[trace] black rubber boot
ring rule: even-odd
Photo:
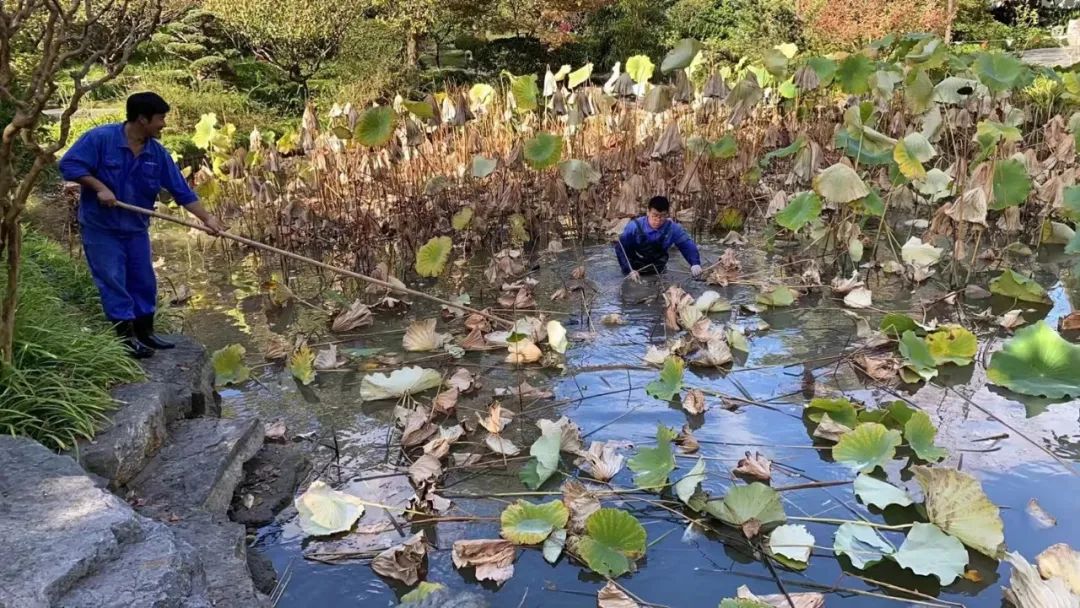
[[[135,334],[139,341],[145,345],[158,350],[171,349],[176,346],[172,343],[162,339],[154,334],[154,314],[137,317],[133,322]]]
[[[139,340],[135,333],[133,321],[126,320],[116,322],[116,332],[126,347],[131,357],[138,359],[142,359],[151,357],[154,351]]]

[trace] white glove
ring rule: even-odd
[[[703,270],[700,265],[692,265],[690,268],[690,272],[693,278],[698,278],[702,274]]]
[[[636,270],[629,273],[626,278],[631,281],[635,283],[640,283],[641,281],[639,273]]]

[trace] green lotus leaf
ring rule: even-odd
[[[401,103],[411,114],[423,120],[432,120],[435,116],[435,110],[431,104],[425,101],[411,101],[407,100]]]
[[[833,203],[846,203],[860,199],[868,195],[870,190],[860,176],[849,166],[841,163],[837,163],[827,168],[813,179],[813,189],[826,200]]]
[[[1066,216],[1075,222],[1080,222],[1080,186],[1066,186],[1063,191],[1063,204]]]
[[[903,401],[897,400],[875,410],[865,410],[859,413],[858,417],[860,422],[876,422],[882,424],[891,429],[902,430],[916,410],[912,408]]]
[[[814,398],[806,407],[809,419],[815,422],[820,422],[824,414],[828,414],[832,420],[851,428],[855,427],[858,423],[856,408],[852,402],[845,398],[832,399],[828,398]]]
[[[937,37],[927,37],[915,43],[904,59],[906,63],[918,66],[925,69],[933,69],[939,67],[945,63],[950,56],[948,45],[941,39]]]
[[[1014,56],[1008,54],[996,52],[983,52],[976,57],[973,66],[975,73],[983,84],[994,93],[1001,93],[1009,90],[1021,88],[1029,83],[1034,77],[1030,69]]]
[[[854,481],[854,493],[863,503],[882,509],[892,505],[909,506],[914,502],[905,490],[865,474],[859,474]]]
[[[890,313],[884,316],[879,326],[880,330],[896,338],[898,338],[908,331],[915,332],[919,330],[918,325],[910,316],[900,313]]]
[[[494,99],[495,93],[495,89],[490,85],[483,83],[476,83],[469,89],[468,96],[470,105],[475,108],[480,107],[486,107]]]
[[[1044,321],[1040,321],[1022,329],[1006,342],[1002,350],[994,353],[987,369],[987,377],[990,382],[1018,393],[1056,399],[1080,396],[1080,346],[1068,342]]]
[[[525,159],[532,168],[540,170],[555,166],[561,159],[563,147],[563,141],[561,137],[547,133],[539,133],[526,142],[523,149],[523,155]]]
[[[1004,552],[1003,524],[998,507],[987,498],[978,480],[966,473],[954,469],[919,466],[911,467],[916,480],[923,489],[927,518],[944,532],[958,539],[969,547],[994,559],[1000,559]]]
[[[514,102],[516,111],[520,113],[528,112],[536,110],[539,106],[539,100],[540,93],[537,84],[537,76],[534,74],[529,74],[518,76],[503,72],[509,78],[510,84],[510,89]]]
[[[968,79],[951,76],[944,79],[934,87],[934,101],[947,104],[960,104],[965,102],[973,95],[977,93],[980,85],[977,80]]]
[[[1051,303],[1046,290],[1034,280],[1019,274],[1011,269],[1005,269],[1003,273],[990,281],[989,288],[991,293],[1023,301],[1044,304]]]
[[[668,52],[661,64],[661,72],[666,74],[676,69],[682,69],[688,67],[701,49],[703,45],[696,40],[687,38],[680,40],[672,50]],[[626,69],[630,71],[629,61]],[[636,78],[635,76],[635,81],[642,82]]]
[[[629,58],[626,62],[625,67],[626,73],[630,75],[631,79],[636,83],[641,84],[647,82],[653,74],[655,66],[647,55],[637,55]]]
[[[474,178],[484,178],[492,174],[496,169],[498,165],[497,160],[487,158],[478,154],[473,156],[471,172]]]
[[[674,484],[674,489],[676,494],[683,503],[690,505],[691,499],[698,490],[705,477],[705,460],[700,458],[695,465],[686,475]]]
[[[515,544],[524,545],[532,545],[542,543],[553,530],[565,528],[569,517],[569,512],[565,504],[560,500],[556,499],[546,503],[536,504],[521,500],[505,508],[500,516],[501,526],[501,535]]]
[[[925,70],[919,69],[910,72],[905,80],[904,99],[908,110],[913,114],[921,114],[929,110],[933,101],[934,87],[932,80]]]
[[[901,432],[890,429],[881,424],[872,422],[859,424],[852,432],[844,434],[832,449],[833,460],[844,464],[856,471],[865,473],[870,472],[886,463],[894,457],[896,449],[901,444]]]
[[[801,134],[787,146],[766,153],[758,163],[761,168],[767,168],[771,160],[775,158],[785,158],[793,155],[797,153],[807,145],[807,141],[805,136]]]
[[[765,68],[769,73],[778,78],[782,78],[787,72],[789,62],[789,58],[782,52],[778,49],[767,49],[762,52],[762,62]]]
[[[916,180],[926,179],[927,174],[922,164],[927,162],[935,156],[936,152],[922,133],[913,133],[906,136],[895,145],[893,157],[903,175],[909,179]]]
[[[798,292],[787,286],[781,286],[767,292],[759,292],[756,301],[760,304],[773,307],[782,307],[791,306],[799,296]]]
[[[567,77],[567,86],[569,89],[573,89],[582,83],[588,81],[592,74],[593,68],[593,63],[589,62],[579,69],[569,73]]]
[[[827,57],[815,56],[807,59],[807,65],[813,70],[820,80],[820,86],[829,86],[832,82],[835,75],[838,69],[838,64],[833,60]]]
[[[869,92],[869,80],[875,69],[874,62],[863,54],[857,53],[850,55],[841,61],[836,71],[835,78],[845,93],[857,95]]]
[[[861,166],[878,166],[887,165],[893,162],[894,146],[875,142],[861,135],[852,135],[847,129],[841,129],[835,134],[834,145],[839,149],[843,149],[848,157],[852,158]]]
[[[992,181],[993,189],[993,198],[988,209],[999,210],[1023,204],[1027,200],[1032,188],[1032,182],[1023,163],[1015,158],[995,161]]]
[[[834,537],[834,552],[848,557],[855,568],[864,569],[895,553],[895,548],[883,538],[869,525],[858,523],[845,523],[838,528]]]
[[[353,134],[355,139],[361,144],[368,147],[380,147],[388,143],[393,136],[394,128],[394,113],[392,107],[378,106],[366,110],[357,121]]]
[[[750,484],[731,487],[722,501],[709,501],[705,510],[728,525],[743,528],[745,534],[756,531],[745,524],[749,524],[755,528],[770,528],[777,524],[782,524],[786,519],[778,491],[764,484],[756,482]]]
[[[543,434],[533,443],[530,449],[531,458],[520,473],[520,479],[530,490],[537,490],[558,469],[561,443],[561,429],[553,428]]]
[[[452,220],[452,227],[456,230],[460,231],[464,230],[469,226],[474,215],[474,211],[472,207],[464,207],[453,215]]]
[[[1077,232],[1066,246],[1064,249],[1064,253],[1069,254],[1080,254],[1080,232]]]
[[[806,567],[815,543],[815,537],[802,525],[783,524],[774,529],[770,534],[768,541],[769,552],[790,567],[801,569]]]
[[[986,154],[993,147],[1000,143],[1011,143],[1020,141],[1023,137],[1020,131],[1016,126],[994,121],[985,120],[978,123],[975,138],[976,141]]]
[[[544,542],[542,550],[543,556],[548,563],[555,564],[562,553],[566,544],[567,533],[567,529],[557,529],[552,532]]]
[[[882,69],[874,72],[871,76],[870,80],[874,93],[877,97],[887,99],[891,98],[896,85],[903,80],[903,76],[898,72],[887,69]]]
[[[250,368],[245,365],[244,360],[246,350],[242,345],[232,344],[214,352],[212,356],[212,364],[215,374],[215,386],[225,386],[231,384],[241,384],[250,378]]]
[[[706,151],[711,158],[728,159],[733,158],[737,152],[737,143],[736,139],[732,133],[727,133],[716,141],[711,143],[706,147]]]
[[[1043,223],[1041,231],[1040,243],[1054,245],[1052,244],[1066,245],[1076,238],[1076,233],[1074,229],[1066,224],[1047,219]]]
[[[192,143],[197,147],[204,150],[208,150],[211,144],[215,139],[218,132],[216,128],[217,122],[217,118],[215,113],[201,114],[200,119],[195,128],[195,132],[192,138]]]
[[[932,357],[937,367],[946,363],[953,363],[960,366],[970,365],[978,349],[978,342],[976,336],[968,330],[958,325],[948,325],[939,330],[927,335],[925,341]]]
[[[422,601],[434,592],[442,590],[447,587],[440,583],[433,583],[425,581],[420,581],[415,589],[405,594],[401,598],[401,603],[404,604]]]
[[[798,94],[799,90],[792,77],[790,77],[778,85],[776,89],[782,98],[787,99],[794,99]]]
[[[963,575],[968,561],[968,553],[963,544],[955,538],[946,534],[934,524],[915,523],[901,546],[891,557],[902,567],[909,569],[919,575],[932,575],[937,577],[943,586],[950,584]]]
[[[416,256],[415,269],[420,276],[433,277],[440,275],[443,271],[450,255],[453,243],[450,237],[442,236],[432,238],[418,249]]]
[[[912,331],[905,331],[899,342],[899,351],[904,360],[905,370],[909,370],[918,376],[912,379],[921,378],[925,381],[937,376],[937,365],[926,341],[918,336]],[[905,377],[905,381],[912,381]]]
[[[590,515],[586,522],[586,535],[578,540],[575,549],[579,555],[593,571],[604,576],[617,577],[630,571],[632,562],[644,554],[646,549],[646,532],[643,526],[630,514],[622,510],[610,508],[603,508]]]
[[[665,360],[658,379],[649,383],[645,388],[647,394],[663,401],[670,401],[678,394],[682,387],[685,368],[685,362],[677,356],[669,356]]]
[[[928,462],[936,462],[948,456],[948,451],[934,444],[937,430],[927,413],[922,411],[914,411],[904,426],[903,434],[908,444],[919,459]]]
[[[601,176],[600,172],[594,168],[591,164],[583,160],[573,159],[561,163],[560,170],[563,179],[566,185],[576,190],[584,190],[593,184],[599,183]]]
[[[807,224],[819,218],[822,210],[822,202],[819,196],[810,190],[798,194],[790,200],[788,204],[775,217],[777,224],[793,232],[797,232]]]
[[[314,369],[315,353],[305,344],[292,353],[287,362],[287,368],[295,379],[303,385],[308,385],[312,383],[316,376],[316,370]]]
[[[649,448],[639,448],[636,454],[628,460],[627,465],[634,473],[634,482],[637,487],[642,489],[659,490],[667,485],[669,476],[676,466],[672,444],[675,434],[661,424],[657,433],[657,446]]]

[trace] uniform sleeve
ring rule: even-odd
[[[619,264],[622,270],[623,274],[629,274],[632,269],[625,253],[634,246],[633,234],[636,229],[635,223],[632,219],[627,225],[614,246]]]
[[[700,265],[700,257],[698,249],[693,240],[681,225],[676,224],[673,228],[672,237],[672,244],[676,246],[682,255],[691,266]]]
[[[98,170],[100,160],[98,150],[97,134],[93,130],[85,133],[68,149],[59,162],[59,169],[62,176],[66,181],[75,181],[87,175],[93,176]]]
[[[178,204],[184,206],[191,204],[199,200],[197,194],[193,191],[184,177],[176,163],[168,153],[163,150],[162,155],[163,159],[160,164],[162,168],[161,184],[173,197]]]

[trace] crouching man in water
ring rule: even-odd
[[[178,204],[200,219],[214,235],[228,229],[203,207],[159,139],[169,105],[157,93],[135,93],[126,100],[126,122],[99,126],[82,135],[64,155],[59,164],[62,176],[81,185],[78,216],[83,247],[92,276],[100,294],[105,315],[110,320],[132,356],[142,359],[151,356],[154,349],[166,349],[175,346],[153,334],[157,289],[150,248],[149,217],[116,207],[117,201],[152,210],[162,187],[170,192]]]
[[[617,258],[623,272],[630,280],[638,281],[640,274],[658,274],[664,272],[669,258],[669,249],[674,245],[690,265],[691,275],[696,278],[701,275],[702,270],[698,248],[692,239],[683,227],[669,218],[670,201],[665,197],[656,195],[649,201],[647,215],[633,219],[627,224],[615,247]]]

